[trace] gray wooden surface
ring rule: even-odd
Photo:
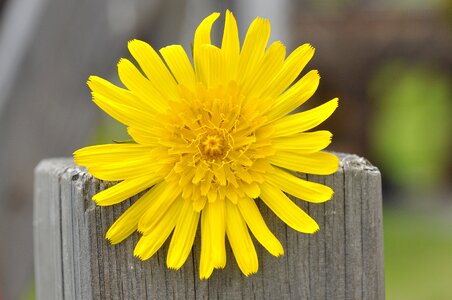
[[[149,260],[142,262],[133,257],[133,249],[139,236],[135,234],[119,245],[112,246],[103,238],[107,229],[138,197],[132,198],[119,205],[107,207],[96,207],[91,200],[92,196],[109,185],[95,179],[82,168],[75,166],[71,159],[52,159],[42,161],[35,170],[34,223],[35,276],[38,299],[271,299],[384,299],[381,178],[379,171],[363,158],[341,154],[341,168],[333,175],[325,177],[307,175],[309,180],[327,184],[335,189],[334,199],[324,204],[308,204],[302,201],[296,202],[318,221],[321,229],[314,235],[305,235],[288,228],[264,205],[258,205],[269,227],[281,241],[285,249],[285,256],[278,258],[271,256],[255,241],[259,257],[259,272],[247,278],[241,274],[229,248],[227,267],[223,270],[216,270],[208,281],[200,281],[198,272],[200,245],[198,233],[192,253],[183,267],[179,271],[167,270],[165,262],[168,243]]]

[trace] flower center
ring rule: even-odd
[[[202,145],[202,152],[207,155],[212,156],[216,156],[221,155],[224,149],[224,142],[223,138],[217,135],[207,135],[209,136],[205,137],[201,143]]]
[[[204,133],[199,136],[198,148],[202,156],[207,160],[215,160],[224,159],[227,155],[231,148],[230,141],[230,137],[228,133],[224,130],[220,129],[214,129],[208,131]]]

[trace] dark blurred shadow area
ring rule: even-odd
[[[322,77],[318,91],[310,102],[300,109],[306,109],[336,97],[340,97],[340,108],[322,127],[332,131],[334,135],[331,150],[354,153],[366,157],[382,171],[384,181],[386,285],[388,299],[451,299],[452,254],[452,133],[452,0],[378,0],[304,1],[136,0],[94,0],[68,1],[46,0],[0,0],[0,299],[33,299],[33,250],[32,221],[33,169],[40,160],[48,157],[71,156],[73,151],[86,145],[125,138],[126,132],[122,126],[104,114],[92,103],[86,80],[93,73],[119,84],[115,63],[122,57],[128,57],[127,41],[137,38],[147,41],[157,49],[170,44],[181,44],[188,50],[197,24],[212,11],[232,10],[238,19],[241,37],[255,15],[269,18],[272,23],[272,40],[281,40],[291,52],[298,44],[311,43],[316,49],[316,55],[306,69],[318,69]],[[214,40],[219,40],[223,19],[214,28]]]

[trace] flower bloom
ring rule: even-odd
[[[334,99],[316,108],[288,115],[311,97],[317,88],[320,78],[317,71],[310,71],[294,83],[304,67],[313,56],[315,50],[308,44],[300,46],[287,57],[284,45],[278,41],[267,47],[270,34],[270,22],[258,17],[251,23],[241,48],[236,21],[231,12],[227,11],[221,47],[211,44],[210,34],[212,25],[220,14],[213,13],[202,21],[194,34],[193,65],[181,45],[170,45],[159,50],[160,55],[147,43],[137,40],[130,41],[128,47],[140,70],[128,59],[121,59],[118,64],[119,77],[126,88],[120,88],[96,76],[91,76],[88,82],[95,103],[109,115],[126,125],[133,142],[92,146],[74,152],[76,164],[85,166],[92,175],[102,180],[121,182],[93,196],[93,200],[100,206],[117,204],[144,190],[150,189],[117,219],[105,235],[112,244],[119,243],[136,231],[142,234],[134,250],[134,255],[143,260],[150,258],[172,234],[167,257],[167,267],[178,270],[185,262],[191,250],[199,223],[201,231],[200,278],[209,278],[215,268],[224,268],[226,261],[225,240],[227,236],[239,268],[246,276],[258,271],[258,259],[250,233],[274,256],[284,255],[283,247],[267,226],[255,202],[262,201],[286,224],[299,232],[314,233],[319,229],[317,223],[293,202],[286,194],[314,203],[330,200],[334,192],[329,187],[297,178],[295,172],[325,175],[333,173],[338,169],[338,159],[335,155],[320,151],[330,144],[332,134],[328,131],[307,132],[328,118],[338,106],[338,100]]]

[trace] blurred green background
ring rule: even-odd
[[[391,61],[381,66],[370,84],[370,92],[375,102],[375,113],[370,128],[370,143],[375,157],[374,161],[378,162],[385,178],[384,213],[385,267],[387,299],[450,299],[452,294],[452,206],[450,186],[451,136],[452,120],[450,116],[452,108],[451,76],[439,68],[417,62],[401,61]]]
[[[24,0],[0,0],[0,152],[0,299],[33,299],[32,198],[33,168],[43,157],[70,156],[74,150],[86,145],[128,139],[124,128],[104,114],[91,103],[86,81],[91,73],[117,82],[115,63],[121,57],[127,56],[127,41],[136,37],[148,41],[157,48],[173,43],[180,43],[188,50],[196,24],[210,12],[231,9],[237,17],[242,36],[250,21],[257,15],[269,18],[272,23],[272,40],[282,40],[291,52],[299,44],[309,42],[316,48],[316,54],[307,69],[318,69],[322,77],[318,92],[305,107],[317,105],[335,97],[340,97],[340,109],[322,126],[335,133],[331,150],[358,154],[367,158],[382,171],[384,200],[385,273],[387,299],[452,299],[452,103],[452,0],[375,0],[307,1],[285,0],[278,1],[162,0],[94,0],[90,1]],[[214,28],[218,37],[220,25]]]

